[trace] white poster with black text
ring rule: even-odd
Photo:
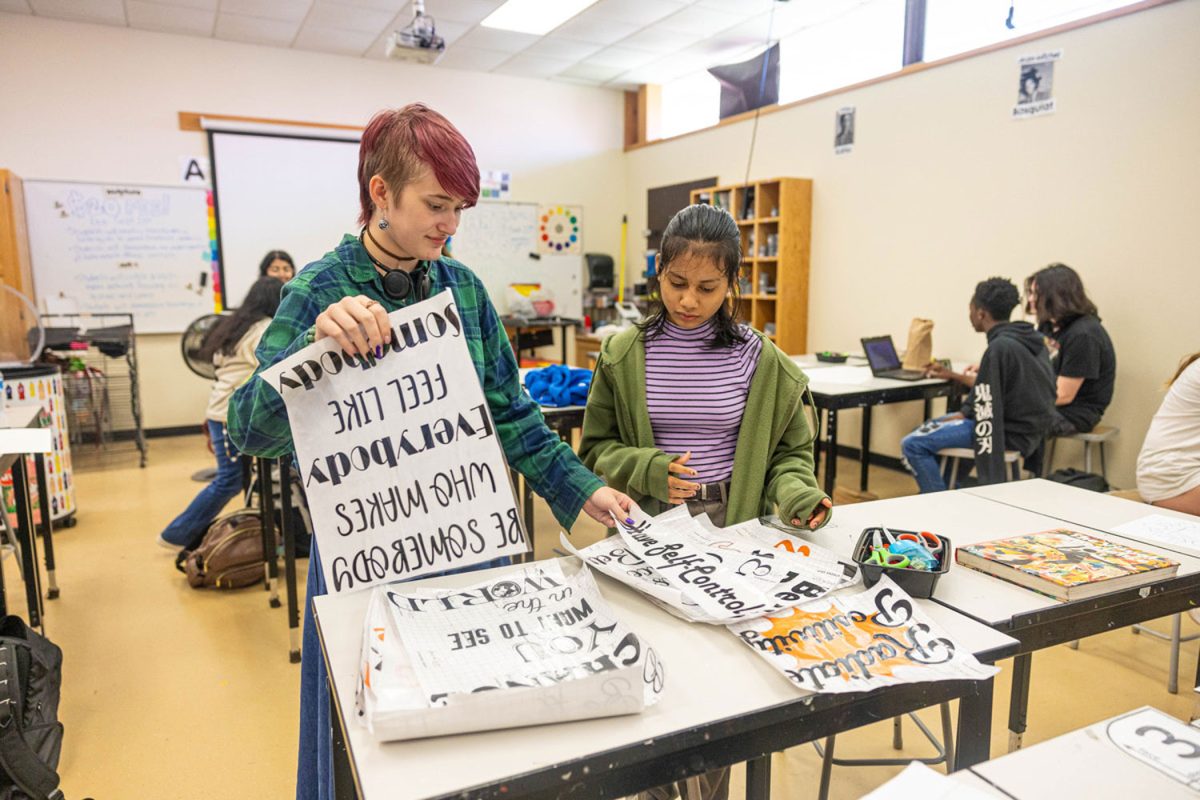
[[[449,291],[389,314],[393,339],[380,358],[348,356],[331,337],[318,341],[260,374],[285,401],[327,586],[334,594],[472,565],[528,550],[499,439],[466,343],[463,323]]]

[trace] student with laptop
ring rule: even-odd
[[[977,473],[980,484],[1005,481],[1004,450],[1018,450],[1026,459],[1038,451],[1053,422],[1055,411],[1055,377],[1042,336],[1028,321],[1010,322],[1011,311],[1019,304],[1019,292],[1009,280],[994,277],[978,284],[969,304],[969,318],[975,331],[986,334],[988,344],[976,374],[959,374],[937,364],[926,371],[930,377],[955,380],[972,388],[960,412],[929,420],[902,440],[903,463],[915,476],[921,493],[946,490],[936,453],[944,448],[973,448]]]

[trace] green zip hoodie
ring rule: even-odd
[[[726,515],[727,526],[776,511],[785,523],[796,517],[805,521],[825,496],[819,487],[813,471],[813,435],[801,402],[809,380],[795,363],[759,332],[751,331],[763,340],[737,441]],[[647,513],[656,513],[668,507],[668,464],[681,454],[668,454],[656,448],[647,406],[644,343],[639,329],[634,328],[609,336],[602,345],[585,411],[580,456],[585,464],[615,488],[631,495]],[[695,414],[705,414],[703,406],[697,406]]]

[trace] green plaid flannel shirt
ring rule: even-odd
[[[568,444],[548,429],[538,406],[520,385],[518,366],[497,313],[477,275],[455,260],[445,258],[430,265],[431,294],[450,289],[464,324],[468,347],[496,426],[501,446],[511,466],[526,476],[535,492],[546,498],[558,522],[569,529],[587,499],[604,483],[583,465]],[[261,371],[307,346],[318,313],[345,296],[362,294],[378,301],[390,312],[408,304],[390,299],[383,293],[382,282],[357,237],[346,235],[336,249],[307,267],[285,286],[278,311],[255,352],[260,366],[253,377],[235,392],[229,406],[227,428],[238,451],[262,457],[276,457],[293,451],[290,425],[282,398],[257,375]]]

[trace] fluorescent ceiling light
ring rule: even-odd
[[[508,0],[480,23],[483,27],[540,35],[547,33],[594,4],[598,0]]]

